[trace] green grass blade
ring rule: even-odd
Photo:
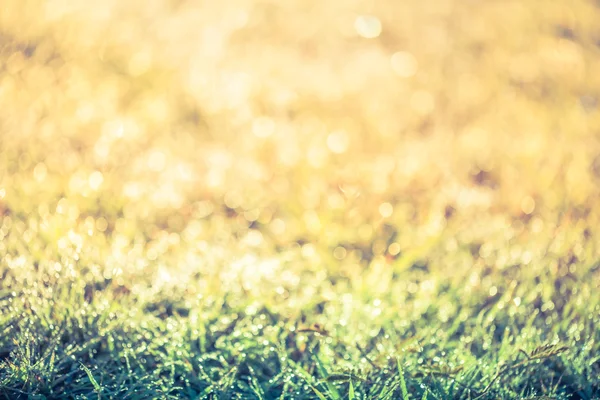
[[[329,375],[325,367],[317,354],[315,357],[317,369],[321,377],[325,379],[325,384],[327,387],[329,394],[333,400],[337,400],[341,399],[340,395],[334,383],[328,380]]]
[[[327,398],[315,387],[311,385],[312,386],[310,386],[320,400],[327,400]]]
[[[408,400],[409,398],[408,392],[406,384],[404,377],[403,369],[402,367],[399,359],[397,359],[398,373],[399,376],[402,395],[402,399],[404,400]]]
[[[96,392],[100,392],[102,388],[101,387],[95,379],[90,369],[80,362],[80,364],[82,368],[86,373]]]

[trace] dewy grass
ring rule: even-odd
[[[57,1],[3,0],[0,15],[0,399],[594,399],[600,397],[600,141],[600,47],[600,8],[593,1],[469,2],[455,0],[358,2],[263,1],[193,2],[169,1],[88,2],[80,7]]]

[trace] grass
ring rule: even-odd
[[[600,8],[595,1],[517,1],[287,2],[234,0],[223,4],[179,1],[83,2],[81,6],[54,1],[4,0],[0,15],[0,399],[591,399],[600,398],[600,146]]]

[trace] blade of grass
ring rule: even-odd
[[[404,400],[408,400],[409,398],[408,392],[406,384],[404,377],[403,369],[399,359],[397,359],[398,373],[400,381],[400,385],[402,394],[402,399]]]
[[[311,388],[315,393],[320,400],[327,400],[327,398],[315,387],[311,385],[310,386]]]
[[[93,386],[95,391],[99,393],[100,392],[102,388],[101,387],[95,379],[90,369],[80,362],[80,364],[82,368],[86,373],[89,379]]]
[[[341,398],[339,393],[333,382],[331,382],[327,379],[329,375],[319,356],[315,355],[316,364],[319,373],[325,380],[325,384],[332,399],[337,400]]]

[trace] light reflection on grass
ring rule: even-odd
[[[7,398],[254,398],[429,398],[594,398],[599,392],[598,203],[600,183],[600,74],[600,9],[593,1],[553,2],[388,1],[379,3],[232,1],[223,4],[158,0],[149,2],[78,2],[6,0],[0,13],[0,396]]]

